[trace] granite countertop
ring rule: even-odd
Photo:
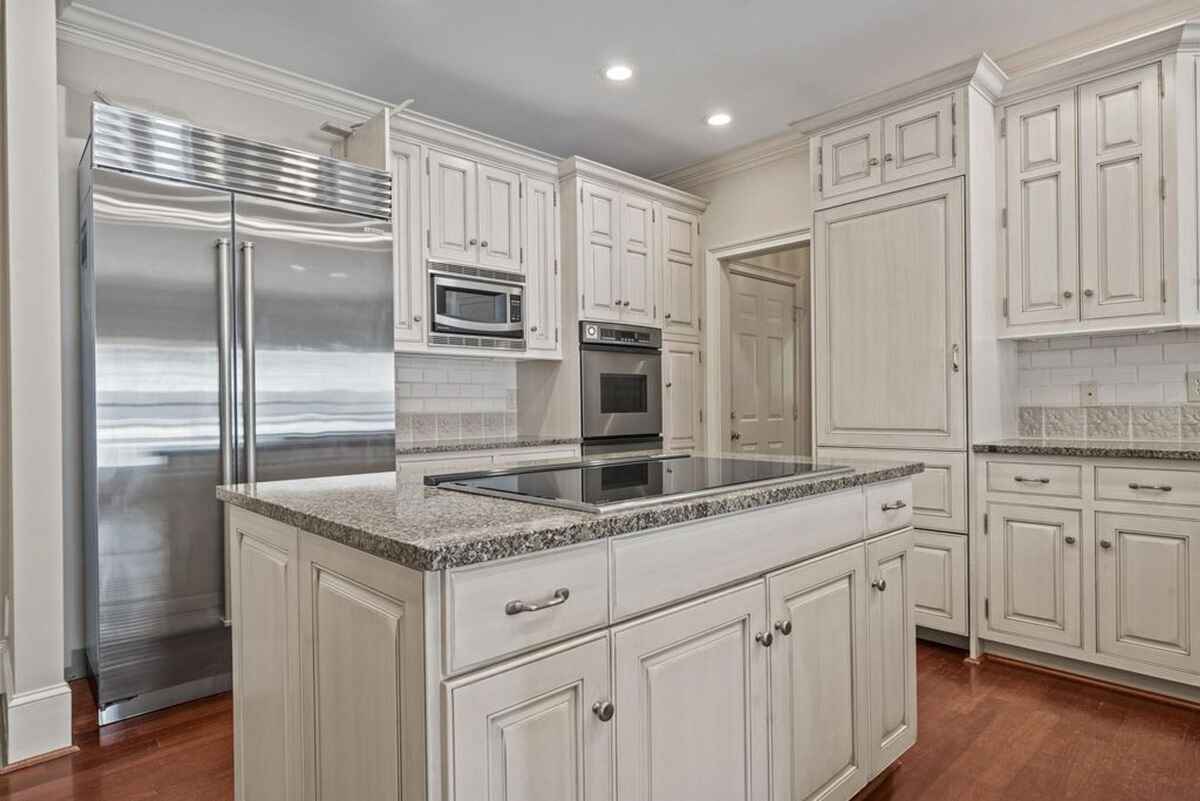
[[[563,445],[578,445],[582,440],[578,437],[557,437],[534,435],[514,435],[514,436],[470,438],[446,441],[430,440],[418,440],[397,445],[397,455],[405,455],[515,448],[526,448]]]
[[[284,481],[217,487],[218,499],[416,570],[437,570],[493,560],[816,496],[864,485],[898,479],[922,472],[924,464],[908,462],[853,462],[851,472],[813,479],[788,479],[688,500],[668,501],[651,506],[596,514],[424,486],[426,472],[445,473],[445,467],[423,468],[421,464],[400,464],[396,472]]]
[[[1200,442],[1177,441],[1092,440],[1074,439],[1011,438],[974,444],[973,449],[976,453],[1059,456],[1102,458],[1127,458],[1173,460],[1200,460]]]

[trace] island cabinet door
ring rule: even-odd
[[[860,544],[768,577],[769,610],[774,642],[770,650],[771,691],[772,801],[845,801],[865,785],[869,772],[867,669],[867,585],[864,546]]]
[[[872,777],[891,764],[916,742],[917,731],[915,630],[914,603],[911,582],[911,557],[913,549],[913,531],[906,529],[867,543],[868,615],[868,653],[869,741]]]
[[[446,683],[449,798],[455,801],[613,801],[613,717],[609,641],[607,632]]]
[[[763,801],[768,798],[767,717],[768,628],[765,622],[765,584],[759,580],[613,629],[617,754],[617,798],[624,801]]]

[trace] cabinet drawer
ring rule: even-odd
[[[446,672],[450,674],[608,623],[608,567],[606,543],[597,542],[447,571],[444,578]]]
[[[1082,488],[1081,467],[1077,465],[1038,463],[1004,462],[989,462],[987,466],[987,485],[989,491],[1069,497],[1080,497]]]
[[[841,464],[848,460],[865,460],[869,462],[921,462],[925,464],[925,471],[912,477],[912,524],[919,528],[966,533],[968,520],[967,509],[967,454],[963,452],[941,451],[840,448],[820,448],[817,457],[822,461]]]
[[[866,510],[867,530],[868,534],[881,534],[911,525],[913,514],[913,500],[912,481],[905,480],[898,482],[868,487],[865,493],[867,506]]]
[[[920,530],[914,531],[914,546],[912,558],[912,584],[916,624],[923,627],[963,635],[968,635],[967,598],[967,536]]]
[[[1096,495],[1097,500],[1138,501],[1172,505],[1200,506],[1200,472],[1170,469],[1097,466],[1095,471]]]

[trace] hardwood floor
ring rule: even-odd
[[[997,663],[973,667],[963,663],[960,651],[921,642],[918,646],[918,745],[903,757],[901,767],[858,801],[1059,801],[1065,799],[1112,801],[1200,799],[1200,713]],[[77,754],[0,778],[0,799],[35,801],[227,801],[232,798],[232,703],[227,694],[98,729],[87,682],[73,682]]]

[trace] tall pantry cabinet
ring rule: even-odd
[[[866,100],[803,123],[813,132],[810,150],[813,199],[814,431],[817,457],[824,460],[924,461],[928,470],[915,478],[913,490],[914,547],[911,558],[913,599],[917,626],[963,635],[968,634],[968,452],[972,439],[1000,436],[1015,417],[1015,403],[998,396],[1003,371],[1015,365],[995,338],[999,311],[981,298],[994,296],[999,283],[996,262],[996,165],[993,114],[1003,75],[987,57],[960,66],[958,76],[934,90],[904,98],[897,92],[874,104]]]

